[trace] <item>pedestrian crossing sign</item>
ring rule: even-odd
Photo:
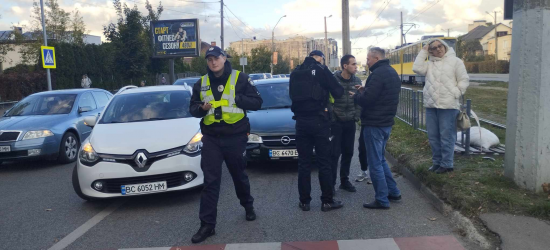
[[[54,47],[41,46],[41,51],[43,66],[43,68],[51,68],[55,69],[56,68],[55,51]]]

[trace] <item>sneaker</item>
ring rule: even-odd
[[[303,211],[310,211],[310,204],[301,203],[300,201],[299,206],[302,210]]]
[[[448,172],[452,172],[455,170],[452,168],[441,167],[439,168],[434,172],[437,174],[443,174]]]
[[[333,210],[338,209],[343,207],[343,202],[334,200],[330,203],[323,203],[322,206],[321,210],[324,212],[327,212]]]
[[[358,175],[357,176],[356,180],[354,181],[358,182],[362,182],[369,179],[369,177],[367,173],[367,171],[360,171],[362,172]]]
[[[367,203],[363,204],[363,208],[364,207],[368,209],[382,209],[386,210],[391,208],[388,206],[389,207],[384,206],[379,203],[377,202],[379,201],[374,201],[370,203]]]
[[[433,172],[434,172],[440,168],[440,165],[433,165],[427,170]]]
[[[349,192],[355,192],[357,191],[355,187],[348,181],[346,181],[342,183],[339,187],[341,189],[345,190]]]
[[[402,197],[401,195],[397,196],[394,196],[388,195],[388,200],[391,201],[401,201]]]

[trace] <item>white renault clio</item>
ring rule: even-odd
[[[203,185],[203,174],[200,167],[201,153],[202,146],[199,119],[192,117],[189,111],[191,92],[188,86],[165,86],[138,88],[132,86],[123,88],[115,95],[97,121],[95,117],[86,118],[85,123],[93,128],[91,135],[83,142],[78,155],[78,160],[73,172],[72,182],[77,195],[86,200],[136,195],[181,190]]]

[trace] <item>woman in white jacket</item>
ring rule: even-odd
[[[454,146],[457,139],[457,134],[456,121],[460,108],[460,97],[465,94],[466,90],[469,85],[469,78],[464,63],[460,59],[456,57],[455,51],[442,40],[438,39],[433,39],[421,50],[416,59],[413,66],[413,71],[418,74],[426,76],[424,91],[424,105],[426,108],[426,122],[429,140],[432,151],[433,165],[429,170],[439,174],[453,171]],[[428,54],[430,56],[427,61]]]

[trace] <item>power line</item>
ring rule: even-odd
[[[359,38],[358,40],[357,38],[353,45],[358,42],[362,35],[364,33],[369,30],[372,25],[378,20],[383,12],[389,5],[391,1],[392,0],[389,0],[384,7],[379,13],[378,15],[373,21],[367,28],[357,36],[356,37],[356,38],[360,37]]]
[[[405,22],[409,22],[417,18],[422,14],[439,3],[440,2],[443,0],[436,0],[436,2],[435,2],[430,6],[426,6],[426,8],[420,12],[411,19],[410,19]]]
[[[226,5],[224,3],[224,5],[234,17],[238,20],[247,28],[248,28],[254,32],[254,29],[250,27],[241,20],[238,16],[234,14],[230,8]],[[251,35],[247,32],[246,31],[246,35],[252,37],[250,36],[254,36],[252,35]],[[258,36],[259,33],[258,33],[253,34],[257,36]],[[243,28],[243,32],[244,34],[244,30]]]
[[[375,13],[378,13],[377,16],[370,25],[357,36],[354,38],[358,38],[359,37],[371,27],[376,21],[380,16],[380,15],[383,10],[381,11],[380,11],[383,7],[384,9],[388,6],[383,4],[387,2],[384,2]],[[389,5],[389,2],[388,3]]]

